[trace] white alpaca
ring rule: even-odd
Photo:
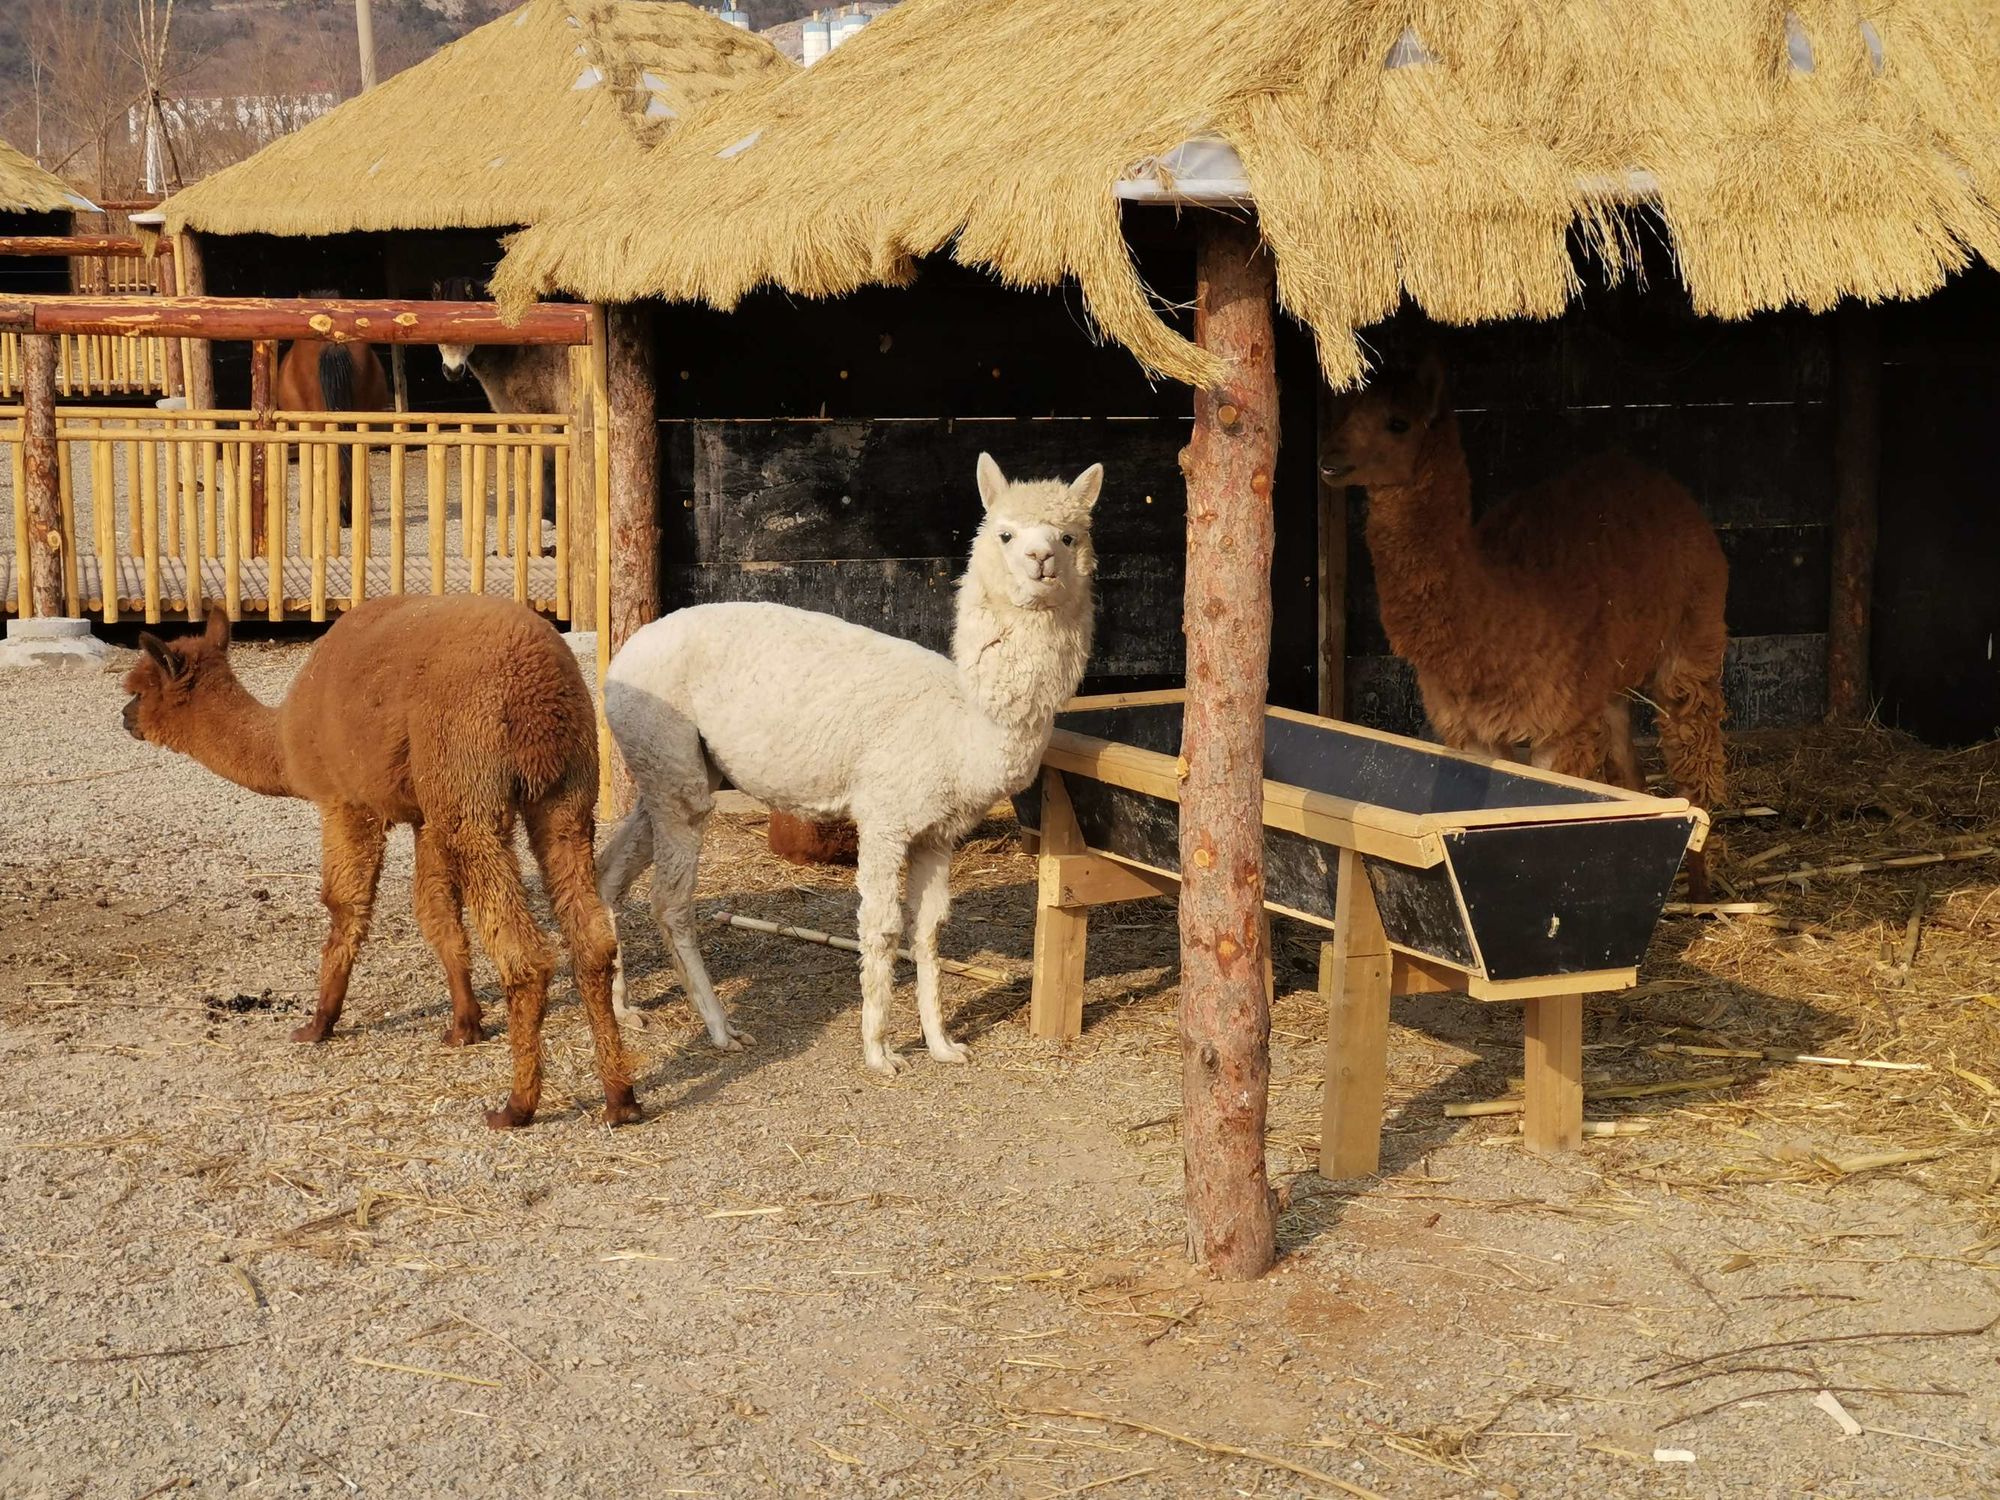
[[[748,1040],[726,1017],[701,959],[692,910],[701,835],[720,777],[771,806],[814,820],[849,817],[858,829],[863,1047],[868,1067],[892,1075],[905,1065],[883,1042],[902,914],[899,890],[906,861],[919,1016],[930,1056],[963,1062],[967,1052],[943,1030],[935,936],[947,913],[950,852],[997,799],[1026,787],[1041,763],[1057,713],[1080,683],[1091,647],[1093,554],[1089,526],[1104,471],[1095,464],[1072,482],[1009,483],[989,455],[980,455],[976,476],[985,514],[959,588],[952,657],[816,612],[770,604],[732,603],[686,608],[640,629],[613,659],[605,686],[605,716],[635,783],[638,805],[614,832],[598,862],[599,891],[614,913],[638,873],[654,861],[653,911],[714,1045],[728,1051]],[[624,1015],[622,976],[615,998]]]

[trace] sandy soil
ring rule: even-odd
[[[336,1040],[312,1050],[284,1038],[309,1003],[320,933],[313,810],[244,793],[119,731],[114,674],[0,681],[0,1353],[0,1492],[9,1495],[827,1495],[1970,1496],[2000,1493],[2000,1132],[2000,947],[1993,859],[1932,871],[1931,924],[1910,981],[1897,988],[1870,969],[1909,907],[1907,881],[1857,876],[1795,899],[1820,932],[1668,922],[1639,996],[1591,1007],[1589,1067],[1613,1078],[1739,1082],[1592,1107],[1647,1128],[1549,1163],[1522,1154],[1508,1119],[1445,1120],[1444,1103],[1500,1095],[1519,1066],[1519,1017],[1448,996],[1398,1004],[1384,1175],[1337,1186],[1311,1174],[1322,1058],[1313,933],[1282,927],[1270,1163],[1289,1195],[1278,1271],[1253,1287],[1217,1285],[1181,1260],[1172,912],[1159,902],[1109,910],[1094,925],[1086,1035],[1064,1049],[1025,1036],[1025,989],[948,979],[948,1010],[974,1061],[954,1070],[922,1057],[906,989],[895,1027],[916,1064],[892,1084],[860,1067],[857,982],[847,956],[735,930],[709,935],[710,967],[758,1046],[717,1055],[690,1018],[637,898],[624,914],[647,1123],[603,1130],[581,1019],[566,983],[550,1013],[551,1085],[540,1124],[502,1136],[479,1121],[505,1089],[502,1045],[443,1050],[444,986],[407,910],[408,840],[393,843],[376,926]],[[717,819],[702,905],[852,933],[844,872],[800,873],[769,860],[754,819]],[[958,856],[948,954],[1022,972],[1030,943],[1030,865],[996,826]],[[1744,1045],[1926,1061],[1925,1072],[1843,1070],[1652,1053],[1651,1044]],[[246,679],[272,699],[303,658],[297,646],[239,647]],[[1736,835],[1735,853],[1842,834],[1787,813]],[[1776,743],[1738,749],[1775,803],[1805,750]],[[1966,807],[1930,808],[1930,829],[1977,824],[1984,777]],[[1865,1431],[1851,1438],[1812,1399],[1827,1387]]]

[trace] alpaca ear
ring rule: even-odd
[[[167,647],[163,641],[148,632],[141,632],[138,638],[140,648],[157,666],[165,677],[170,680],[178,677],[184,667],[179,657]]]
[[[1088,468],[1070,485],[1066,499],[1087,513],[1091,511],[1100,495],[1104,472],[1102,463],[1095,463]]]
[[[1417,389],[1426,424],[1435,419],[1443,410],[1446,391],[1446,374],[1443,362],[1434,351],[1426,354],[1419,365],[1416,374]]]
[[[982,452],[978,458],[976,469],[978,487],[983,509],[990,511],[1007,487],[1007,482],[997,463],[988,453]]]
[[[226,609],[219,605],[211,606],[207,619],[204,640],[205,644],[220,651],[227,651],[231,640],[231,625]]]

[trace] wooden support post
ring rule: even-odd
[[[1582,1138],[1582,1035],[1583,995],[1562,995],[1527,1001],[1524,1014],[1525,1056],[1524,1143],[1531,1152],[1550,1153],[1578,1149]]]
[[[1874,312],[1851,300],[1841,305],[1834,322],[1835,356],[1834,385],[1835,422],[1834,455],[1836,490],[1832,529],[1831,588],[1828,645],[1827,717],[1832,721],[1851,722],[1864,718],[1870,710],[1870,623],[1877,543],[1880,434],[1880,358]]]
[[[186,397],[183,339],[170,337],[164,340],[165,376],[166,395]],[[179,284],[177,265],[171,253],[171,241],[163,239],[158,242],[156,278],[164,297],[177,297],[183,289]]]
[[[1321,946],[1320,990],[1329,1005],[1319,1175],[1334,1180],[1371,1175],[1379,1170],[1393,964],[1374,897],[1359,853],[1344,849],[1339,853],[1334,940]]]
[[[214,410],[216,405],[212,357],[213,343],[207,340],[188,340],[185,346],[183,358],[189,404],[195,410]],[[191,231],[181,234],[179,253],[176,260],[180,289],[190,296],[206,296],[205,267],[199,237]]]
[[[1046,769],[1043,773],[1038,870],[1038,890],[1029,1018],[1030,1035],[1047,1040],[1070,1040],[1081,1034],[1089,903],[1065,901],[1064,858],[1081,855],[1085,847],[1061,772]]]
[[[60,617],[64,612],[62,519],[55,400],[56,390],[57,338],[45,335],[25,335],[22,340],[23,370],[23,451],[29,545],[29,576],[20,582],[21,614]]]
[[[1211,213],[1203,218],[1197,255],[1196,341],[1226,368],[1219,386],[1197,392],[1192,439],[1181,460],[1188,488],[1185,604],[1187,698],[1180,765],[1180,1022],[1183,1074],[1183,1146],[1189,1255],[1227,1279],[1253,1279],[1268,1270],[1275,1257],[1275,1208],[1265,1158],[1270,1019],[1260,950],[1263,903],[1263,745],[1272,613],[1270,578],[1274,533],[1271,491],[1279,437],[1273,324],[1274,268],[1252,225]]]
[[[658,507],[658,436],[653,319],[645,305],[620,304],[604,309],[607,398],[596,415],[608,432],[599,449],[609,477],[609,603],[606,618],[599,622],[601,654],[614,655],[637,630],[659,617],[661,610]],[[620,762],[614,768],[613,806],[621,811],[632,805],[627,776]]]
[[[1316,462],[1318,513],[1318,562],[1316,573],[1318,612],[1318,712],[1322,717],[1344,719],[1346,712],[1346,688],[1349,495],[1348,485],[1326,478],[1322,464]],[[1339,414],[1337,399],[1322,380],[1319,385],[1317,452],[1323,456]]]
[[[596,576],[597,537],[595,403],[592,397],[589,347],[583,346],[569,350],[569,408],[572,434],[568,469],[569,495],[567,514],[570,531],[568,550],[571,629],[591,632],[598,628]]]
[[[256,340],[252,345],[250,402],[253,413],[253,425],[258,430],[268,430],[272,424],[277,348],[275,340]],[[266,549],[267,523],[266,486],[275,478],[282,496],[285,480],[283,473],[273,476],[267,474],[267,445],[259,443],[250,447],[250,556],[262,556]],[[282,580],[274,576],[268,583],[274,597],[282,593]]]

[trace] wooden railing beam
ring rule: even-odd
[[[0,331],[246,341],[262,339],[316,339],[329,342],[575,345],[589,342],[587,312],[581,305],[553,303],[532,304],[512,323],[505,321],[497,303],[475,302],[130,296],[38,298],[0,297]]]

